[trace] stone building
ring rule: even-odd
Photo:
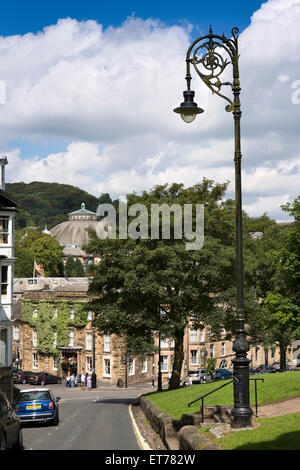
[[[236,356],[232,348],[233,342],[225,339],[225,331],[223,332],[224,338],[219,341],[211,341],[208,327],[202,330],[194,330],[191,325],[186,328],[186,332],[184,338],[184,358],[182,370],[182,379],[187,378],[188,372],[201,368],[205,368],[207,358],[211,357],[216,359],[216,368],[224,368],[232,370],[232,359]],[[251,359],[250,367],[255,368],[262,364],[271,364],[280,361],[280,354],[279,347],[274,347],[266,350],[260,343],[259,345],[251,346],[247,356]],[[164,382],[166,382],[172,370],[174,351],[174,341],[171,339],[161,340],[161,369]],[[291,345],[287,353],[287,358],[290,365],[294,365],[292,358],[293,349]],[[158,358],[156,355],[155,360],[155,373],[157,373],[158,365]]]
[[[0,158],[0,168],[1,172],[0,183],[0,272],[0,284],[1,288],[0,293],[0,390],[6,393],[10,400],[12,397],[12,338],[12,313],[13,295],[14,257],[14,224],[15,214],[19,206],[18,202],[10,195],[5,190],[5,165],[8,163],[6,157]]]
[[[88,301],[87,292],[89,283],[88,278],[37,278],[33,279],[15,279],[14,328],[13,350],[17,363],[23,370],[44,371],[61,375],[64,364],[78,371],[91,373],[95,369],[98,381],[116,384],[120,377],[124,383],[150,382],[152,375],[158,376],[158,352],[146,358],[128,357],[126,369],[126,353],[123,340],[115,335],[101,335],[92,328],[93,312],[87,312],[84,322],[80,317],[80,310],[84,302]],[[189,371],[204,367],[207,357],[215,357],[216,367],[232,369],[232,360],[234,356],[232,349],[232,342],[224,339],[216,342],[210,341],[209,328],[202,330],[194,330],[190,325],[186,330],[184,341],[184,361],[182,369],[182,378],[186,378]],[[248,356],[251,360],[250,366],[254,368],[265,363],[279,362],[279,347],[265,351],[262,345],[251,346]],[[167,383],[172,370],[174,354],[174,340],[161,340],[161,367],[163,383]],[[59,326],[55,319],[62,313],[68,317],[64,324],[64,335],[61,341],[59,337]],[[43,338],[47,337],[46,352],[39,335]],[[48,327],[46,325],[43,315],[47,315]],[[288,354],[288,358],[292,360],[292,349]],[[29,308],[31,317],[28,316]]]
[[[98,381],[116,384],[119,378],[128,383],[143,382],[150,382],[152,373],[152,360],[128,357],[126,370],[126,353],[123,340],[115,335],[100,335],[92,326],[93,313],[88,311],[85,315],[82,310],[84,303],[87,302],[88,278],[37,278],[33,279],[16,279],[14,292],[15,296],[14,309],[14,332],[13,347],[16,363],[21,369],[36,372],[43,370],[58,375],[65,374],[68,369],[77,373],[85,372],[92,373],[94,368]],[[59,325],[60,315],[69,316],[63,325]],[[65,327],[63,337],[58,337],[61,326]]]

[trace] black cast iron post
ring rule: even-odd
[[[159,340],[158,353],[158,384],[157,391],[162,391],[162,381],[161,364],[161,335],[159,331],[159,335],[158,340]]]
[[[95,327],[92,327],[92,340],[93,344],[92,345],[93,351],[93,355],[92,362],[93,360],[92,367],[92,388],[96,388],[97,387],[97,383],[96,366],[96,361],[95,356],[96,358],[95,351]]]
[[[235,142],[234,149],[235,177],[236,250],[236,290],[237,294],[236,331],[233,347],[235,354],[233,365],[234,406],[231,413],[231,425],[236,428],[251,426],[253,413],[250,407],[249,386],[249,367],[250,361],[247,357],[249,346],[246,338],[244,312],[243,287],[243,257],[242,234],[242,200],[241,177],[241,142],[240,121],[241,117],[239,67],[238,38],[238,28],[232,28],[232,38],[226,38],[224,34],[221,36],[213,34],[211,27],[209,34],[196,39],[191,45],[187,52],[186,61],[186,73],[187,89],[184,93],[184,101],[174,112],[179,113],[185,122],[192,122],[198,114],[204,111],[193,102],[194,92],[190,90],[192,76],[190,70],[191,64],[205,84],[209,87],[211,91],[226,100],[230,104],[226,104],[225,111],[233,113]],[[220,77],[222,73],[230,63],[232,67],[232,82],[222,82]],[[227,86],[232,89],[233,99],[222,93],[222,88]]]

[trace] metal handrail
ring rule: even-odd
[[[233,379],[226,383],[213,390],[194,400],[188,404],[188,408],[189,407],[196,402],[200,400],[202,400],[201,406],[202,422],[203,424],[204,420],[204,398],[211,394],[212,394],[222,388],[232,383],[237,380],[234,376]],[[254,380],[255,382],[255,403],[256,413],[256,417],[258,416],[257,409],[257,380],[260,380],[264,382],[264,378],[249,378],[249,380]]]
[[[260,380],[263,382],[264,382],[264,379],[262,378],[251,378],[248,380],[254,380],[255,382],[255,403],[256,413],[256,417],[258,416],[257,403],[257,381]]]
[[[201,420],[203,424],[204,420],[204,398],[209,395],[222,388],[234,382],[232,381],[234,380],[230,380],[230,381],[222,385],[216,389],[213,389],[215,390],[209,392],[204,395],[193,401],[188,404],[188,407],[194,403],[200,400],[202,400],[201,407],[201,412],[202,416]]]

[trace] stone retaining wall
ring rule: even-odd
[[[169,415],[158,408],[153,403],[147,396],[141,396],[139,399],[139,404],[143,412],[147,418],[155,432],[159,435],[166,447],[171,450],[177,449],[188,450],[218,450],[219,448],[201,435],[198,431],[196,425],[200,426],[201,420],[201,415],[187,415],[183,415],[183,420],[178,420],[174,419]],[[196,424],[191,426],[191,421]],[[193,418],[187,418],[190,416]]]

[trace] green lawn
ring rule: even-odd
[[[250,430],[234,431],[220,439],[213,438],[211,434],[204,432],[204,435],[214,442],[224,450],[300,450],[300,413],[289,414],[277,417],[260,419],[258,418],[253,421],[259,426]]]
[[[201,405],[201,400],[188,408],[188,403],[193,400],[229,381],[219,381],[205,384],[194,385],[176,390],[170,391],[155,392],[147,395],[153,402],[158,407],[176,419],[180,419],[183,414],[199,412]],[[291,397],[300,395],[300,372],[290,372],[271,374],[265,374],[250,376],[250,378],[263,378],[264,382],[258,381],[257,385],[258,393],[258,405],[276,402]],[[233,405],[233,383],[229,385],[209,396],[204,400],[204,405]],[[254,381],[250,380],[250,403],[253,408],[255,406]]]

